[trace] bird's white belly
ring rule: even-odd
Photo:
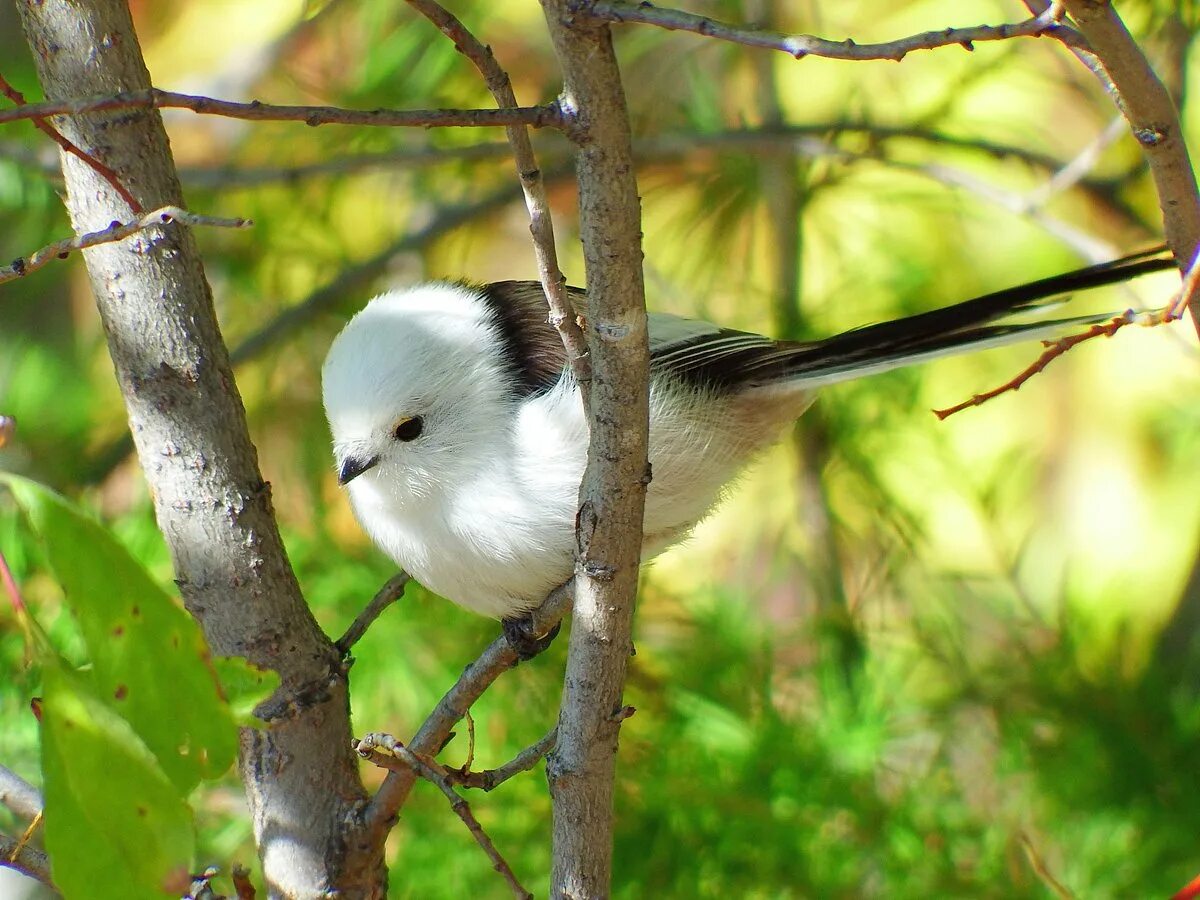
[[[494,617],[513,618],[537,606],[553,588],[570,578],[573,568],[573,504],[537,503],[538,498],[513,492],[513,483],[468,484],[450,494],[408,504],[398,511],[367,484],[351,492],[356,515],[377,545],[428,589],[472,611]]]
[[[510,456],[498,452],[495,463],[449,484],[439,484],[430,496],[398,498],[390,489],[384,471],[372,470],[350,483],[350,494],[357,517],[379,547],[428,589],[480,614],[504,618],[517,617],[537,606],[553,588],[567,580],[573,572],[574,527],[578,490],[586,458],[586,433],[577,396],[548,397],[545,408],[532,404],[523,411],[518,430],[524,440]],[[784,422],[801,411],[802,405],[766,423],[760,415],[741,422],[744,401],[698,405],[661,389],[652,394],[650,449],[652,480],[646,497],[643,556],[646,560],[686,535],[717,501],[722,488],[760,447],[774,439]]]

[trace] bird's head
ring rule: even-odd
[[[485,460],[510,422],[503,361],[485,310],[472,289],[453,284],[433,283],[376,297],[346,325],[331,346],[322,371],[323,402],[333,438],[335,462],[339,483],[369,485],[397,500],[430,495],[439,485],[464,477]]]

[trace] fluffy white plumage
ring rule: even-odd
[[[376,544],[427,588],[463,606],[489,616],[513,618],[534,607],[573,571],[574,518],[587,449],[587,428],[577,384],[565,376],[550,390],[527,397],[514,396],[497,325],[475,289],[437,282],[375,297],[346,327],[332,345],[323,370],[323,395],[337,459],[379,460],[347,484],[354,513]],[[684,535],[716,503],[722,489],[760,448],[769,444],[810,402],[801,389],[784,398],[772,390],[770,401],[699,394],[660,376],[652,379],[650,451],[654,474],[646,499],[644,554],[650,557]],[[715,326],[655,315],[656,345],[715,330]],[[392,436],[397,421],[420,416],[422,435],[407,443]]]
[[[548,324],[539,286],[523,281],[477,287],[434,282],[376,297],[350,321],[332,345],[323,369],[323,395],[341,482],[347,485],[356,516],[378,546],[429,589],[478,613],[512,620],[532,608],[572,573],[577,493],[587,457],[587,426],[577,385],[564,368],[561,345]],[[809,344],[782,342],[671,316],[651,314],[650,458],[653,476],[646,498],[643,559],[652,556],[686,534],[715,505],[725,485],[809,406],[814,388],[937,357],[1041,336],[1107,318],[1110,313],[1039,324],[989,325],[1007,313],[1044,307],[1047,296],[1119,281],[1173,264],[1169,256],[1153,251],[1003,291],[941,310],[861,329]]]

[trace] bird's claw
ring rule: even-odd
[[[534,632],[532,617],[528,616],[518,619],[501,619],[504,634],[509,644],[517,654],[519,662],[529,661],[547,649],[561,629],[561,623],[557,623],[546,633],[539,635]]]

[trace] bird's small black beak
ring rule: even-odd
[[[365,459],[349,456],[342,461],[338,471],[338,481],[340,485],[345,485],[379,463],[381,457],[375,456]]]

